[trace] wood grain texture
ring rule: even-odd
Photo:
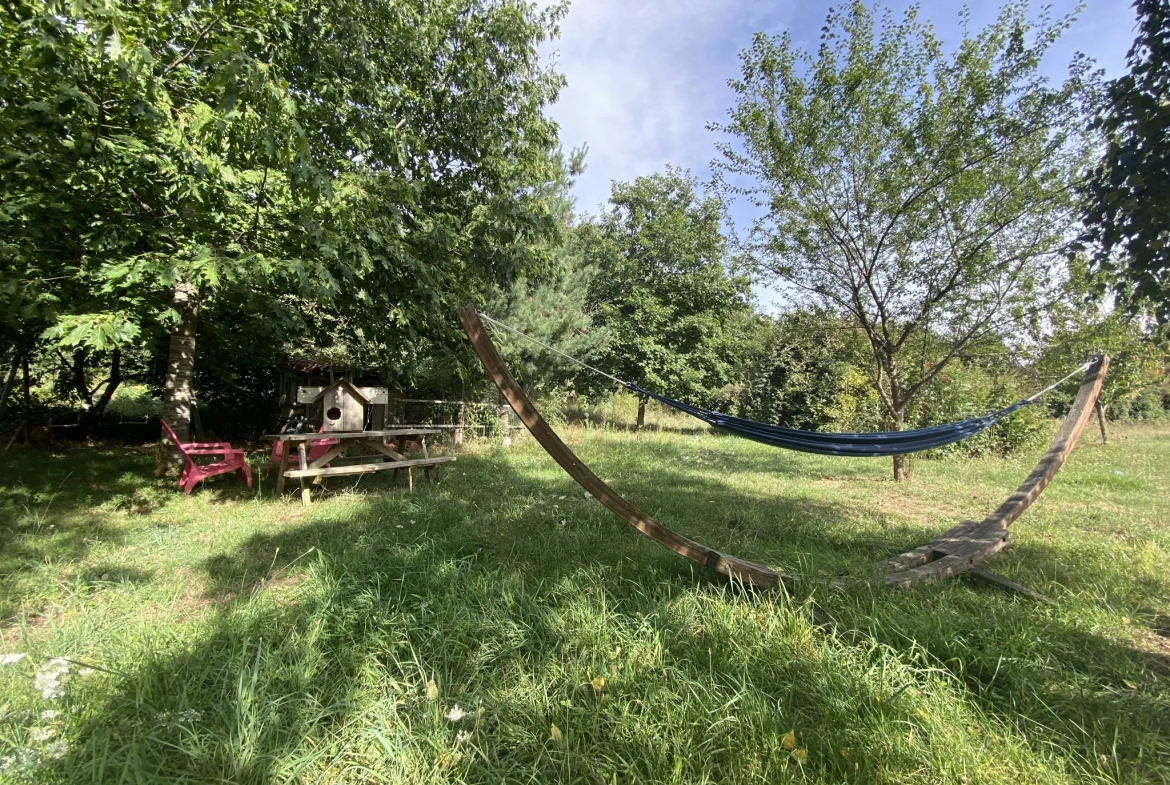
[[[454,461],[455,457],[437,457],[433,458],[369,464],[363,464],[314,469],[310,468],[286,471],[286,476],[294,478],[340,476],[390,470],[408,469],[412,467],[431,467],[440,464]]]
[[[687,559],[745,583],[762,587],[773,587],[781,583],[791,587],[791,578],[766,566],[727,555],[680,535],[642,512],[614,490],[583,464],[547,423],[512,376],[498,352],[474,307],[464,306],[458,310],[459,319],[483,365],[521,421],[553,459],[590,494],[637,530]]]
[[[949,577],[971,569],[1005,547],[1010,539],[1008,528],[1036,499],[1057,473],[1075,446],[1095,408],[1109,364],[1108,355],[1099,355],[1087,370],[1073,405],[1046,452],[1022,484],[993,512],[981,522],[965,521],[929,543],[875,565],[875,570],[884,576],[884,583],[902,585]]]

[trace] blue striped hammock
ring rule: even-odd
[[[702,409],[652,392],[632,383],[625,383],[626,388],[635,394],[647,396],[663,404],[692,416],[718,429],[765,444],[804,452],[831,455],[861,457],[877,457],[910,453],[940,447],[974,436],[1033,401],[1026,399],[994,412],[964,421],[905,431],[866,433],[825,433],[787,428]]]

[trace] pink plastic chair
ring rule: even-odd
[[[311,462],[322,456],[332,447],[338,443],[338,439],[328,438],[323,438],[311,442],[308,446],[307,458]],[[279,440],[274,440],[270,459],[270,463],[278,465],[281,461],[286,442]],[[271,471],[271,466],[266,472],[266,477]],[[294,456],[290,454],[290,463]],[[323,432],[323,427],[318,432]]]
[[[250,468],[244,458],[243,449],[233,448],[226,442],[212,442],[206,443],[192,442],[182,443],[173,430],[165,420],[160,420],[162,426],[168,436],[185,459],[185,465],[179,479],[179,486],[189,495],[197,483],[206,478],[234,471],[238,479],[244,479],[248,488],[252,488],[252,477]],[[223,461],[200,465],[193,461],[194,456],[223,455]]]

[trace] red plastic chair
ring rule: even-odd
[[[222,442],[199,443],[195,442],[182,443],[166,421],[160,420],[162,427],[185,459],[185,465],[179,479],[179,486],[189,495],[197,483],[206,478],[234,471],[238,479],[244,479],[248,488],[252,488],[252,477],[250,468],[244,458],[244,450],[231,447],[230,443]],[[194,462],[193,456],[222,455],[223,461],[200,465]]]
[[[308,447],[307,459],[311,462],[322,456],[332,447],[338,443],[338,439],[328,438],[311,441]],[[269,463],[279,465],[287,442],[274,439]],[[270,467],[266,472],[266,476],[271,471]],[[324,432],[322,426],[318,432]],[[290,463],[294,456],[290,454]]]

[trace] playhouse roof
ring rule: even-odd
[[[343,386],[347,388],[351,394],[359,400],[365,403],[369,403],[370,399],[362,390],[346,379],[339,379],[332,384],[324,388],[313,398],[312,402],[315,403],[333,389]]]

